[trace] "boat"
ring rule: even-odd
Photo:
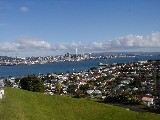
[[[100,66],[108,66],[110,64],[100,62],[99,65]]]

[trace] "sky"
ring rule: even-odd
[[[9,56],[35,56],[62,55],[68,52],[71,53],[75,53],[76,49],[79,54],[83,53],[106,52],[160,52],[160,0],[0,0],[0,56],[4,55]]]

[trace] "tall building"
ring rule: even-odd
[[[90,52],[88,58],[89,56],[89,60],[91,58],[91,54]]]
[[[70,55],[71,54],[67,53],[66,52],[65,57],[70,57]]]
[[[77,47],[76,49],[76,58],[77,56]]]

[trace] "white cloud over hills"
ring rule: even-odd
[[[123,37],[116,38],[115,40],[107,40],[104,42],[93,42],[89,44],[84,44],[80,42],[78,43],[74,43],[76,42],[71,43],[53,44],[48,42],[44,40],[27,37],[20,37],[16,40],[17,41],[12,43],[6,42],[0,43],[0,52],[21,52],[26,51],[30,52],[42,50],[40,51],[46,51],[63,52],[61,53],[68,52],[75,52],[76,47],[78,50],[78,52],[103,52],[101,51],[105,52],[110,51],[108,52],[116,51],[131,52],[142,51],[151,52],[160,51],[160,32],[152,33],[152,34],[148,36],[142,36],[130,35]]]
[[[51,44],[43,40],[37,39],[26,37],[21,37],[17,39],[17,41],[21,46],[20,45],[21,49],[30,50],[45,49],[51,49]]]
[[[112,41],[111,44],[111,46],[116,47],[124,48],[129,47],[135,48],[140,47],[160,47],[160,33],[154,33],[149,36],[144,37],[146,36],[136,36],[130,35],[125,37],[117,38],[117,39]]]

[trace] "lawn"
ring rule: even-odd
[[[80,99],[72,98],[64,96],[53,95],[53,96],[40,93],[36,93],[13,88],[5,88],[5,95],[3,99],[4,100],[0,100],[0,120],[160,120],[160,115],[159,115],[152,113],[141,113],[128,110],[126,108],[122,108],[114,106],[96,102],[88,99]]]

